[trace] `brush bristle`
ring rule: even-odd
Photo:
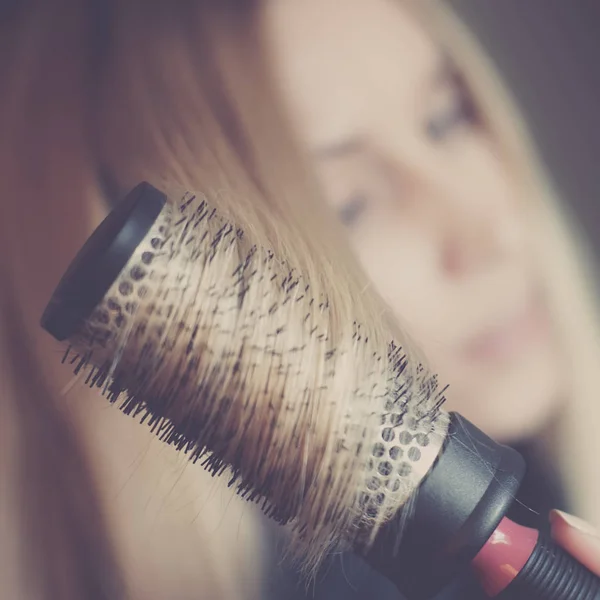
[[[70,341],[65,360],[86,373],[85,382],[100,389],[126,413],[140,417],[166,442],[174,445],[216,475],[227,473],[240,496],[259,503],[266,514],[290,526],[299,552],[311,567],[332,547],[370,543],[380,526],[406,504],[437,455],[446,431],[446,415],[440,408],[444,398],[435,381],[423,368],[411,369],[401,349],[392,344],[384,348],[374,346],[366,324],[349,323],[345,329],[332,331],[329,298],[313,295],[311,285],[291,267],[276,258],[270,250],[255,244],[238,227],[220,217],[207,201],[187,192],[178,203],[167,204],[155,224],[93,314]]]

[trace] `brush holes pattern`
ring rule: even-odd
[[[168,205],[161,214],[161,218],[151,228],[147,236],[137,248],[115,284],[83,325],[77,336],[76,345],[84,348],[82,360],[93,365],[87,381],[94,384],[105,383],[107,374],[111,369],[115,349],[126,335],[139,335],[145,333],[146,321],[137,314],[140,305],[148,293],[149,286],[156,286],[156,280],[164,277],[163,273],[149,268],[157,254],[161,253],[166,240],[165,233],[172,218],[172,209]],[[135,321],[134,331],[128,331],[128,325]],[[146,307],[146,312],[151,311],[151,307]]]
[[[375,519],[382,503],[380,495],[372,493],[383,489],[385,492],[396,493],[406,486],[406,478],[410,477],[416,465],[422,458],[422,449],[430,445],[430,434],[419,431],[423,426],[413,417],[407,417],[404,409],[394,409],[394,405],[389,405],[390,412],[381,416],[380,421],[380,440],[373,445],[370,459],[367,464],[369,475],[365,491],[361,496],[361,501],[366,511]]]

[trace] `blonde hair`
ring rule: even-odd
[[[13,303],[0,316],[7,325],[20,321],[18,337],[30,349],[2,402],[12,410],[33,395],[37,401],[28,422],[14,417],[18,440],[38,425],[43,407],[51,407],[56,418],[47,429],[49,446],[61,423],[69,423],[70,452],[33,451],[38,466],[25,481],[8,484],[23,497],[42,471],[48,484],[14,512],[26,523],[38,514],[37,530],[45,543],[37,545],[35,531],[21,530],[21,568],[42,574],[34,584],[44,594],[67,599],[172,593],[144,585],[140,554],[147,549],[131,536],[145,537],[135,527],[158,527],[140,517],[142,495],[163,495],[173,486],[187,511],[163,514],[157,544],[164,543],[176,529],[193,529],[196,540],[159,558],[185,574],[211,599],[258,595],[257,582],[248,572],[259,569],[261,540],[253,510],[218,482],[211,497],[206,498],[207,476],[198,466],[183,469],[171,450],[160,448],[137,428],[101,409],[91,398],[80,408],[59,393],[56,349],[38,330],[39,315],[63,270],[102,213],[99,175],[121,194],[143,179],[163,188],[181,187],[200,191],[230,217],[310,280],[314,298],[327,294],[333,306],[332,331],[355,320],[371,324],[373,344],[386,348],[394,327],[377,301],[364,291],[369,288],[325,218],[325,208],[288,132],[289,127],[275,100],[263,54],[257,3],[227,0],[186,3],[175,9],[169,1],[145,3],[143,12],[133,0],[89,4],[74,0],[38,1],[13,14],[7,28],[0,68],[3,84],[0,94],[0,185],[3,200],[0,210],[2,266]],[[108,484],[111,469],[120,469],[110,446],[129,452],[120,462],[137,459],[125,438],[136,437],[132,446],[148,456],[133,474],[139,493],[124,501],[116,483]],[[73,499],[74,484],[60,486],[53,508],[44,500],[62,468],[89,479]],[[84,548],[99,538],[105,551],[102,564],[80,551],[69,531],[85,531]],[[220,505],[231,504],[236,511],[216,528]],[[15,334],[0,338],[1,354],[9,357]],[[93,424],[98,417],[115,437],[108,442]],[[27,384],[27,371],[39,373],[35,395]],[[200,563],[203,581],[194,580],[190,561]],[[64,454],[81,457],[76,472]],[[64,533],[49,526],[60,517]],[[107,579],[115,584],[110,593],[100,584]],[[33,437],[27,442],[38,449],[40,439]],[[83,501],[94,510],[75,510]],[[155,571],[147,564],[148,577]]]
[[[256,0],[183,3],[111,0],[87,4],[78,0],[36,1],[5,15],[0,27],[3,50],[0,60],[0,191],[0,273],[10,297],[0,312],[0,357],[3,379],[10,374],[11,388],[1,394],[3,413],[10,414],[16,433],[11,453],[3,453],[3,475],[10,472],[22,451],[23,437],[39,429],[44,407],[51,407],[56,431],[46,427],[47,441],[31,459],[37,466],[25,480],[46,474],[46,486],[23,487],[22,495],[37,490],[26,506],[11,499],[10,508],[26,521],[32,513],[46,516],[48,522],[61,513],[64,527],[88,532],[75,540],[38,519],[36,532],[18,531],[22,570],[33,568],[27,561],[43,565],[38,596],[69,598],[116,596],[98,587],[107,574],[124,581],[118,592],[125,598],[136,550],[117,532],[99,482],[98,468],[93,468],[82,431],[69,425],[70,409],[55,382],[53,346],[37,333],[37,320],[53,286],[98,217],[98,173],[105,173],[120,193],[142,180],[200,190],[300,270],[331,296],[339,324],[355,319],[373,324],[383,343],[393,337],[407,343],[376,300],[366,293],[366,279],[349,260],[342,236],[326,217],[318,192],[291,140],[285,116],[279,110],[264,57]],[[592,370],[598,363],[595,314],[581,269],[584,262],[576,255],[561,215],[516,121],[515,112],[457,22],[446,13],[434,11],[440,30],[468,76],[523,182],[524,192],[539,200],[541,237],[551,248],[542,252],[547,264],[573,368],[573,396],[560,422],[555,444],[567,485],[582,492],[574,497],[574,505],[581,514],[595,521],[594,454],[585,452],[594,435]],[[247,541],[237,553],[228,552],[236,539],[234,524],[225,536],[211,535],[202,558],[208,561],[205,597],[233,598],[242,591],[230,582],[258,565]],[[79,496],[73,499],[73,486],[64,481],[49,507],[45,498],[62,468],[89,478]],[[194,525],[206,541],[215,503],[224,501],[222,495],[207,502]],[[84,562],[77,543],[89,548],[101,539],[103,562]],[[189,498],[206,484],[203,473],[186,469]],[[150,459],[168,471],[173,486],[181,473],[154,448]],[[59,433],[68,430],[68,451],[45,454]],[[22,365],[8,360],[17,339],[26,345]],[[27,399],[35,400],[26,422],[16,409]],[[245,515],[250,538],[259,543],[251,512]],[[34,388],[27,379],[33,371],[41,375]],[[65,460],[75,453],[82,457],[76,465]],[[35,545],[36,534],[43,535],[45,546]],[[26,441],[35,449],[40,440],[32,437]],[[51,561],[52,555],[63,553],[63,561]],[[14,477],[3,488],[17,487]],[[56,552],[53,543],[64,537]],[[13,327],[21,321],[18,335]],[[73,560],[70,570],[63,563]]]

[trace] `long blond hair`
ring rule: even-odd
[[[4,538],[0,545],[19,565],[20,580],[11,582],[12,588],[26,587],[27,573],[37,573],[28,583],[34,597],[117,599],[157,592],[130,578],[142,549],[126,537],[135,514],[118,515],[121,491],[103,488],[108,463],[95,456],[93,415],[106,415],[89,400],[74,412],[78,405],[62,396],[56,373],[59,358],[55,347],[39,331],[39,316],[61,272],[103,213],[102,196],[119,196],[140,180],[201,191],[229,215],[309,277],[315,298],[326,291],[335,309],[332,330],[355,320],[369,323],[383,345],[392,337],[393,326],[376,299],[366,293],[365,277],[356,269],[324,215],[325,208],[289,134],[286,119],[276,104],[262,46],[257,2],[230,0],[187,2],[173,6],[172,2],[37,0],[4,15],[0,67],[0,191],[0,271],[7,298],[0,312],[0,376],[11,384],[1,397],[4,414],[12,416],[14,435],[1,440],[9,446],[2,472],[17,498],[5,504],[19,520],[12,539],[20,551],[9,553]],[[169,450],[161,450],[118,417],[113,423],[116,447],[125,436],[139,436],[154,477],[135,479],[143,493],[152,494],[151,481],[161,481],[161,495],[172,485],[191,507],[171,519],[197,533],[186,555],[165,556],[172,564],[197,562],[206,576],[199,591],[208,598],[252,597],[257,582],[247,573],[260,567],[259,553],[251,548],[261,543],[251,508],[243,509],[244,540],[236,514],[215,531],[220,504],[240,504],[224,486],[201,504],[195,499],[209,483],[198,466],[181,469]],[[21,480],[9,477],[19,456],[29,457]],[[11,358],[17,340],[24,350]],[[173,588],[172,595],[193,594]],[[26,419],[17,409],[27,405]],[[41,422],[49,410],[54,419]]]

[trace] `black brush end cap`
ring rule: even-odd
[[[44,329],[59,341],[63,341],[73,335],[102,299],[121,272],[158,217],[167,200],[166,195],[145,181],[137,185],[109,214],[96,229],[75,257],[60,281],[42,315],[41,324]]]

